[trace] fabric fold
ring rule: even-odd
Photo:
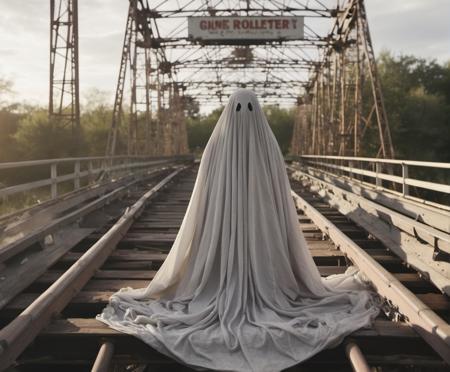
[[[247,371],[270,372],[282,370],[305,360],[322,350],[339,344],[345,336],[363,327],[370,327],[380,310],[381,300],[361,273],[352,265],[344,273],[321,278],[299,226],[297,213],[292,198],[283,156],[255,95],[249,90],[239,90],[231,96],[216,125],[203,153],[193,191],[182,223],[168,256],[148,286],[140,289],[124,288],[112,295],[108,305],[96,318],[117,330],[136,336],[160,352],[195,369],[214,369],[224,371]]]

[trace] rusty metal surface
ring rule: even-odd
[[[50,320],[53,315],[59,313],[72,298],[87,282],[107,258],[131,225],[134,220],[142,211],[148,200],[152,197],[174,177],[186,167],[180,167],[167,176],[143,195],[138,201],[125,211],[124,215],[105,233],[99,241],[90,248],[57,280],[12,321],[0,331],[0,365],[3,370],[13,363],[15,359],[26,347]]]
[[[428,279],[443,293],[450,294],[450,236],[447,232],[439,230],[418,220],[417,216],[413,218],[398,212],[365,197],[354,193],[331,182],[320,179],[301,171],[294,171],[293,177],[301,182],[312,191],[318,194],[325,200],[350,219],[354,221],[374,236],[381,240],[385,246],[397,255],[406,263],[412,266]],[[450,215],[441,215],[443,225],[450,222]]]
[[[325,235],[331,239],[362,272],[369,278],[379,294],[386,298],[398,311],[399,315],[403,316],[406,320],[434,349],[447,363],[450,363],[450,328],[449,324],[424,303],[398,279],[387,270],[368,253],[343,232],[315,207],[311,203],[320,203],[320,197],[313,198],[308,202],[305,198],[300,196],[294,191],[292,192],[297,208],[303,211]]]
[[[354,372],[371,372],[370,367],[360,348],[356,343],[352,341],[348,341],[345,345],[346,354],[352,365]]]
[[[105,341],[101,346],[99,352],[92,368],[92,372],[107,372],[111,369],[110,368],[111,363],[114,352],[114,347],[113,343],[109,341]]]
[[[62,200],[60,207],[51,206],[40,210],[30,215],[27,213],[20,219],[15,220],[4,226],[0,239],[0,263],[4,263],[0,271],[0,309],[18,293],[29,285],[73,247],[88,236],[111,220],[118,217],[125,207],[120,201],[135,185],[146,180],[150,180],[166,171],[166,168],[157,168],[148,172],[145,177],[126,179],[120,182],[113,182],[109,188],[98,187],[85,193],[87,197],[83,199],[78,196],[74,196],[74,201],[70,198]]]
[[[200,107],[217,108],[236,88],[251,88],[265,104],[298,104],[291,149],[293,153],[360,154],[367,127],[377,127],[379,135],[373,138],[382,157],[394,157],[394,151],[370,35],[364,0],[342,0],[338,6],[318,0],[310,0],[307,5],[297,2],[288,6],[280,1],[248,2],[233,0],[213,4],[188,0],[154,3],[147,0],[130,0],[123,42],[111,127],[108,139],[107,154],[115,155],[119,124],[122,119],[122,105],[129,96],[131,108],[127,134],[128,153],[152,153],[167,154],[184,153],[187,149],[186,112],[197,113]],[[279,34],[276,40],[259,33],[257,39],[241,38],[207,40],[188,35],[187,30],[192,17],[216,17],[295,17],[308,19],[304,37],[297,40],[291,40]],[[308,20],[318,18],[322,27]],[[131,83],[126,85],[128,70]],[[225,31],[216,29],[215,36]],[[365,81],[371,89],[363,89]]]
[[[141,366],[151,365],[155,368],[183,370],[183,366],[153,350],[132,336],[117,332],[93,318],[104,307],[112,293],[124,286],[139,287],[146,286],[167,255],[185,212],[195,178],[195,168],[178,176],[177,180],[155,196],[129,228],[127,234],[122,235],[116,249],[105,259],[103,264],[88,277],[78,293],[71,293],[61,305],[49,304],[60,308],[59,319],[52,319],[47,327],[40,331],[32,344],[22,352],[16,362],[16,370],[50,371],[63,370],[89,371],[98,359],[101,367],[111,361],[111,367],[124,368],[128,365]],[[392,318],[398,321],[393,322],[383,314],[376,320],[372,329],[360,329],[335,349],[325,350],[298,366],[298,370],[313,369],[319,371],[347,371],[351,368],[364,369],[363,358],[369,367],[396,366],[401,369],[404,364],[417,365],[418,370],[432,368],[436,371],[444,371],[447,365],[413,328],[398,308]],[[370,238],[367,233],[318,198],[314,203],[320,214],[333,221],[341,232],[368,251],[372,259],[391,269],[393,277],[407,287],[433,311],[443,316],[450,314],[450,304],[416,273],[403,265],[401,260],[385,249],[381,243]],[[92,235],[81,244],[68,253],[26,290],[10,302],[0,313],[0,322],[12,322],[41,296],[42,291],[48,291],[54,281],[63,277],[66,269],[72,265],[78,265],[85,251],[83,247],[93,243],[110,230],[104,229],[98,234]],[[343,246],[339,246],[323,232],[311,217],[299,210],[299,223],[321,275],[328,275],[344,271],[351,259]],[[311,202],[314,195],[291,180],[294,189]],[[114,352],[109,348],[101,346],[109,342],[114,343]]]

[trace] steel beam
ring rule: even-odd
[[[103,235],[101,239],[85,252],[79,260],[73,265],[16,318],[0,331],[0,371],[6,370],[37,335],[50,321],[53,317],[61,311],[89,280],[98,268],[103,264],[135,220],[142,212],[146,204],[154,195],[186,167],[180,167],[169,175],[142,196],[137,202],[127,209],[121,218]]]
[[[335,243],[338,248],[346,254],[349,258],[367,277],[372,283],[379,294],[387,299],[398,308],[398,311],[404,315],[411,326],[425,341],[429,343],[438,354],[448,363],[450,363],[450,326],[432,310],[420,300],[397,279],[372,258],[369,254],[362,249],[310,204],[293,191],[290,191],[293,197],[297,208],[303,211],[313,222],[325,234]]]

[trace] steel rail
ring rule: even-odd
[[[142,212],[148,201],[171,180],[182,171],[188,167],[183,165],[166,177],[142,196],[137,202],[127,209],[120,219],[88,250],[57,280],[11,322],[0,331],[0,370],[4,370],[10,366],[54,316],[58,314],[93,276],[95,272],[106,260],[126,233],[134,221]]]
[[[114,352],[114,344],[110,341],[107,341],[103,342],[97,355],[97,357],[91,370],[91,372],[106,372],[110,371],[110,366]]]
[[[2,245],[0,243],[0,263],[18,254],[29,247],[32,244],[41,240],[63,226],[67,225],[100,208],[112,200],[116,199],[119,195],[127,190],[131,186],[143,181],[143,179],[137,179],[119,187],[114,190],[87,204],[59,218],[52,220],[49,224],[42,226],[21,238]],[[148,176],[152,176],[156,173],[161,171],[161,167],[148,173]]]
[[[397,279],[377,262],[316,209],[291,189],[291,193],[294,199],[296,207],[304,212],[318,228],[330,238],[340,250],[346,254],[351,260],[367,277],[371,281],[378,293],[393,303],[406,318],[410,325],[446,362],[450,364],[450,326],[431,309],[420,300]]]
[[[355,372],[370,372],[372,371],[367,361],[357,343],[351,340],[345,341],[345,351],[348,358]]]
[[[180,178],[181,184],[176,183],[165,193],[154,199],[132,226],[121,243],[128,239],[142,239],[141,243],[146,241],[146,246],[140,246],[138,241],[130,241],[123,246],[118,247],[121,258],[117,257],[118,251],[114,252],[92,278],[64,309],[63,318],[70,315],[69,319],[51,321],[50,325],[41,331],[31,347],[18,358],[19,368],[44,368],[48,365],[61,367],[83,363],[92,367],[95,357],[91,351],[100,351],[96,359],[96,367],[106,368],[108,362],[122,364],[126,361],[131,364],[140,363],[153,365],[166,364],[163,368],[168,368],[166,360],[160,360],[157,355],[143,345],[142,349],[137,347],[138,343],[134,338],[113,330],[94,319],[94,315],[104,306],[113,291],[125,286],[140,287],[154,276],[147,269],[156,268],[164,259],[160,253],[158,259],[151,248],[147,253],[147,247],[162,239],[155,230],[172,228],[171,233],[166,232],[162,249],[169,248],[173,237],[174,229],[178,227],[184,208],[188,201],[187,193],[193,188],[184,183],[185,177]],[[360,363],[365,360],[358,357],[358,346],[365,346],[363,350],[370,363],[383,364],[393,362],[392,358],[383,359],[380,349],[391,352],[390,345],[394,347],[392,356],[406,352],[413,364],[415,360],[424,365],[435,365],[444,366],[443,362],[410,326],[402,322],[393,322],[379,319],[374,321],[373,328],[359,330],[349,336],[344,342],[342,353],[331,351],[332,359],[342,363],[346,353],[355,370],[360,371]],[[336,247],[330,242],[321,242],[322,235],[308,217],[300,214],[299,219],[300,227],[305,233],[314,257],[321,270],[321,275],[330,275],[331,259],[336,269],[344,263],[344,253],[335,251]],[[25,294],[7,310],[9,315],[18,314],[37,298],[39,294]],[[61,275],[61,271],[53,269],[36,284],[44,287],[50,284]],[[317,361],[322,365],[330,365],[329,354],[325,351]],[[331,212],[329,207],[324,207],[326,216],[333,214],[331,218],[341,222],[343,217]],[[66,260],[62,266],[72,263],[81,256],[81,252],[72,252],[71,260]],[[106,347],[100,345],[110,342],[114,345],[105,356]],[[394,364],[401,365],[405,360],[395,359]],[[421,347],[416,353],[407,347]],[[61,356],[70,351],[70,360]],[[69,347],[75,343],[80,346],[74,350]],[[350,229],[350,223],[346,223],[344,229]],[[350,343],[354,343],[346,350],[345,346]],[[42,360],[41,355],[47,355],[46,359]],[[342,266],[337,272],[344,272]]]
[[[83,218],[91,213],[96,211],[125,194],[128,188],[164,171],[167,168],[159,168],[149,172],[145,178],[137,180],[133,180],[123,183],[113,190],[108,192],[89,203],[84,205],[72,212],[39,228],[38,230],[29,232],[24,238],[13,241],[6,245],[0,246],[0,263],[22,252],[36,242],[41,242],[42,249],[34,255],[28,256],[26,262],[15,263],[10,265],[6,265],[2,273],[3,280],[0,284],[0,310],[13,298],[47,270],[52,265],[56,262],[76,244],[90,234],[97,228],[105,225],[100,225],[95,228],[80,228],[81,232],[75,239],[73,233],[76,229],[79,221]],[[57,244],[54,243],[55,235],[61,232],[66,234],[66,239]],[[42,257],[46,258],[44,262],[38,266],[35,265],[36,261]],[[47,246],[44,237],[51,236],[51,243]],[[26,272],[26,276],[22,277],[20,281],[13,280]],[[22,233],[25,227],[19,224],[17,227]],[[108,212],[109,218],[114,217]],[[34,218],[31,225],[36,223]],[[70,209],[72,204],[66,209]],[[42,223],[46,223],[45,219]]]

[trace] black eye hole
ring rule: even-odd
[[[241,110],[241,105],[239,102],[236,108],[236,110],[237,112]]]
[[[253,108],[250,102],[249,101],[248,106],[249,111],[252,111],[253,109]]]

